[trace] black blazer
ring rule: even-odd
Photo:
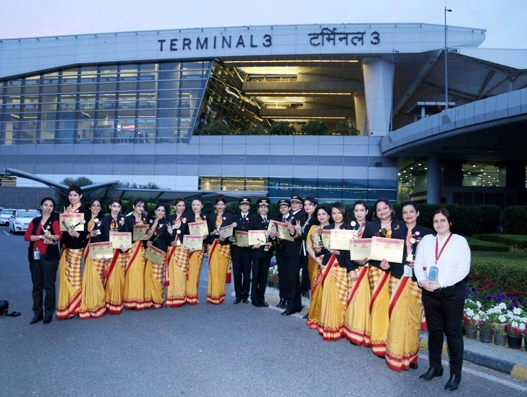
[[[169,225],[173,232],[171,236],[169,233],[169,239],[168,244],[170,245],[171,242],[177,240],[175,239],[179,237],[180,243],[183,243],[183,237],[185,234],[189,235],[188,226],[188,215],[189,214],[185,213],[181,215],[181,220],[180,224],[178,228],[172,228],[175,226],[177,219],[177,214],[173,214],[168,216],[167,221]]]
[[[339,250],[340,254],[336,256],[340,267],[345,267],[348,272],[354,270],[358,267],[355,263],[350,260],[350,254],[349,250]],[[329,250],[323,249],[324,258],[323,259],[323,264],[327,265],[332,255]],[[340,226],[340,230],[352,230],[350,223],[345,223]],[[324,227],[325,230],[330,230],[335,229],[335,224],[330,224]]]
[[[313,214],[308,220],[307,216],[307,212],[305,218],[304,216],[304,221],[302,224],[302,240],[306,241],[307,238],[310,230],[311,226],[317,223],[317,218],[316,214]]]
[[[284,244],[283,255],[286,257],[290,257],[299,256],[303,254],[302,247],[302,235],[295,237],[293,241],[283,240]],[[291,215],[286,219],[293,224],[296,224],[297,219],[301,223],[301,218],[304,216],[300,213],[304,211],[302,209],[296,216]],[[282,219],[280,216],[280,223]]]
[[[220,226],[218,227],[221,228],[230,225],[233,223],[233,218],[232,214],[223,212],[222,217],[222,222]],[[209,234],[216,230],[217,228],[216,224],[217,214],[214,214],[208,217],[208,224]],[[222,242],[221,240],[220,243],[222,245],[232,244],[231,243],[229,239],[226,239]],[[213,243],[214,239],[219,239],[219,237],[217,236],[209,236],[211,237],[211,243],[212,241]]]
[[[120,214],[117,218],[115,224],[116,222],[117,227],[112,229],[111,224],[113,219],[111,214],[102,218],[100,227],[101,233],[100,237],[100,241],[109,241],[109,234],[111,229],[118,232],[126,232],[125,227],[125,219],[124,215]]]
[[[168,234],[168,228],[171,227],[170,223],[165,219],[160,219],[155,230],[154,229],[153,234],[150,238],[149,241],[153,243],[154,247],[155,247],[167,253],[167,248],[170,243],[172,239],[172,235]]]
[[[406,239],[407,231],[406,224],[402,221],[396,220],[392,220],[391,225],[392,233],[391,238],[404,240]],[[381,224],[380,220],[376,219],[371,222],[367,223],[362,238],[369,238],[377,236],[381,238]],[[390,268],[385,271],[391,273],[394,277],[399,278],[404,274],[404,264],[394,263],[390,263]],[[370,260],[369,262],[370,266],[380,268],[380,261]],[[406,249],[406,243],[403,249],[403,262],[407,256]]]
[[[132,243],[133,241],[133,237],[134,227],[136,223],[136,219],[133,213],[125,217],[125,232],[129,232],[132,233]],[[143,224],[148,225],[150,228],[151,224],[149,222],[148,218],[143,214],[142,213],[141,217]],[[146,241],[143,241],[143,246],[146,247]]]
[[[269,217],[265,222],[262,217],[262,216],[258,214],[252,220],[251,226],[251,230],[267,230],[269,225]],[[265,247],[263,246],[257,249],[252,249],[251,254],[252,257],[257,258],[272,257],[272,248],[265,252]]]
[[[71,237],[67,231],[63,232],[62,233],[61,243],[61,247],[65,247],[71,249],[81,249],[86,247],[87,241],[86,239],[88,223],[91,217],[91,213],[85,206],[81,205],[78,210],[78,213],[84,213],[84,221],[85,221],[83,230],[79,232],[80,236],[77,238]]]
[[[257,216],[249,212],[245,220],[242,218],[241,213],[237,213],[237,214],[233,216],[233,221],[238,225],[233,229],[236,231],[242,231],[247,232],[251,229],[252,221]],[[233,250],[245,252],[249,254],[252,249],[249,247],[238,247],[237,245],[233,245],[232,248]]]
[[[96,218],[100,222],[96,222],[92,231],[97,230],[101,231],[100,230],[102,225],[102,220],[104,217],[104,215],[101,211]],[[87,243],[90,243],[103,242],[102,236],[101,233],[91,238],[86,237]],[[90,221],[91,219],[91,213],[90,215]]]

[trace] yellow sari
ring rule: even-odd
[[[80,319],[99,318],[103,317],[106,312],[105,290],[101,280],[104,272],[104,260],[92,260],[90,256],[90,243],[84,252],[84,272],[82,278],[82,293],[81,306],[79,310]],[[88,231],[92,231],[94,226],[93,220],[91,220],[88,225]]]
[[[135,241],[133,244],[128,257],[125,273],[125,280],[123,304],[125,309],[138,310],[148,309],[149,305],[145,300],[145,270],[144,249],[142,241]]]
[[[204,255],[204,251],[205,247],[199,251],[192,252],[189,254],[188,269],[188,274],[186,290],[186,303],[189,305],[195,305],[199,303],[198,291],[199,279],[203,259]],[[196,222],[202,221],[202,217],[198,216],[196,218]]]
[[[167,268],[165,285],[167,285],[166,292],[166,306],[172,308],[182,306],[186,301],[187,278],[189,265],[189,251],[180,245],[170,247],[167,257]]]
[[[371,295],[368,277],[368,266],[362,266],[356,270],[357,278],[351,290],[345,315],[345,323],[343,329],[344,336],[351,342],[358,345],[370,346],[370,324],[371,320],[370,313]]]
[[[127,261],[127,253],[122,253],[117,249],[116,249],[108,267],[108,269],[105,273],[105,277],[106,281],[105,286],[106,308],[108,313],[112,315],[117,315],[121,313],[123,309],[124,283],[125,278],[124,271]]]

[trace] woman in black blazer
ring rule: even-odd
[[[226,200],[224,196],[219,196],[216,200],[215,204],[216,212],[216,216],[210,216],[208,222],[209,234],[213,240],[209,247],[208,254],[209,270],[208,285],[207,302],[213,304],[220,305],[225,299],[225,291],[228,272],[230,276],[229,270],[230,260],[230,239],[226,238],[220,236],[220,228],[233,224],[233,219],[232,215],[224,212],[226,205]]]
[[[372,288],[371,306],[370,314],[371,318],[370,327],[370,344],[373,353],[379,357],[384,358],[386,353],[386,343],[389,325],[390,283],[390,273],[402,274],[402,264],[391,263],[384,259],[382,261],[370,260],[368,277]],[[363,236],[365,238],[379,237],[405,240],[406,236],[406,227],[404,223],[395,219],[395,213],[391,204],[388,199],[378,199],[374,206],[374,220],[370,223],[366,224]],[[404,251],[403,257],[407,256]]]

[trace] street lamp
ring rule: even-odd
[[[444,32],[445,36],[444,40],[445,62],[445,108],[443,109],[448,109],[448,58],[447,37],[447,12],[452,12],[452,9],[447,9],[445,6],[444,11]]]

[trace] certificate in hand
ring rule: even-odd
[[[164,264],[166,253],[163,251],[153,246],[149,247],[145,250],[144,258],[150,261],[156,265],[158,266],[162,266]]]
[[[330,243],[331,231],[332,230],[322,230],[322,235],[321,235],[324,249],[325,248],[328,249]]]
[[[126,249],[130,249],[132,246],[132,234],[129,232],[116,232],[110,231],[110,235],[109,239],[114,249],[120,249],[121,245]]]
[[[234,230],[234,225],[232,224],[227,226],[226,226],[219,229],[220,233],[219,236],[225,238],[229,238],[229,237],[233,236]]]
[[[240,231],[235,231],[236,242],[235,244],[239,247],[248,247],[249,245],[248,232]]]
[[[370,259],[381,261],[385,259],[389,262],[398,263],[402,263],[403,257],[403,253],[405,241],[398,239],[376,237],[372,237],[372,244],[371,248]]]
[[[108,260],[112,258],[114,253],[112,243],[110,242],[100,242],[96,243],[89,243],[90,255],[91,260],[102,260],[100,259]]]
[[[147,233],[149,229],[149,225],[134,225],[133,236],[133,241],[144,240],[149,240],[150,237],[149,237]]]
[[[287,228],[287,224],[273,220],[272,219],[269,223],[268,229],[269,231],[273,230],[279,234],[279,238],[283,240],[294,241],[294,239]]]
[[[350,239],[350,260],[362,260],[370,257],[372,239]]]
[[[208,236],[209,233],[207,223],[206,221],[199,221],[201,222],[197,222],[189,223],[189,229],[190,235],[195,236]]]
[[[184,235],[183,238],[183,246],[188,249],[193,248],[196,250],[202,250],[203,248],[203,236],[199,235]]]
[[[85,222],[84,213],[61,213],[59,215],[60,227],[60,231],[67,231],[68,229],[72,229],[76,231],[83,231]]]
[[[350,240],[358,237],[358,232],[355,230],[351,230],[331,229],[330,242],[330,248],[333,250],[350,250]]]
[[[248,236],[248,245],[251,246],[261,244],[261,245],[265,244],[267,240],[266,231],[264,230],[250,230]]]

